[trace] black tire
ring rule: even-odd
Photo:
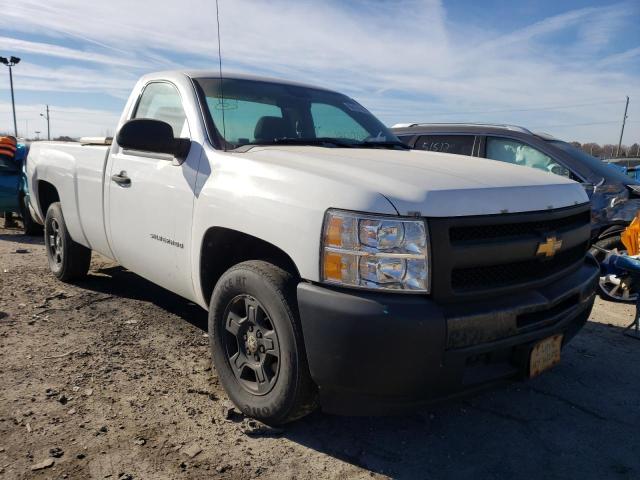
[[[305,416],[316,408],[317,389],[310,376],[300,325],[297,306],[295,277],[281,268],[264,261],[246,261],[235,266],[225,272],[217,283],[211,298],[208,322],[211,355],[221,383],[233,403],[245,414],[270,425],[280,425]],[[232,361],[237,365],[245,365],[240,368],[231,366]],[[261,383],[258,379],[259,375],[264,379]],[[252,322],[250,310],[254,312]]]
[[[31,215],[30,210],[26,202],[26,197],[22,196],[20,200],[20,207],[23,224],[23,231],[25,235],[32,236],[39,236],[43,235],[44,227],[36,222]]]
[[[69,234],[65,223],[60,202],[54,202],[49,207],[46,216],[44,229],[45,233],[44,238],[50,270],[58,279],[64,282],[69,282],[84,276],[88,273],[91,257],[91,250],[79,244],[72,239]]]
[[[626,250],[621,240],[620,234],[617,234],[610,237],[598,240],[594,244],[594,245],[603,249],[608,250],[618,249],[618,251]],[[605,257],[605,253],[595,248],[591,247],[590,252],[596,259],[600,263]]]

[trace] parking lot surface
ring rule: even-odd
[[[0,230],[0,478],[65,478],[156,479],[193,478],[341,479],[354,478],[640,478],[640,342],[622,335],[622,327],[632,321],[634,307],[597,300],[590,322],[564,351],[561,365],[534,380],[507,385],[467,398],[432,407],[408,416],[380,418],[334,417],[319,412],[282,429],[266,429],[243,417],[231,407],[210,365],[204,310],[152,284],[105,259],[94,257],[89,278],[73,286],[58,282],[49,274],[42,239],[25,237],[14,230]]]

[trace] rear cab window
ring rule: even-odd
[[[206,101],[212,116],[215,123],[224,135],[227,141],[236,144],[244,144],[256,141],[256,131],[261,118],[276,119],[283,123],[283,114],[282,110],[279,106],[269,103],[254,101],[234,99],[207,97]]]
[[[414,148],[423,150],[446,153],[470,156],[472,155],[475,139],[475,135],[423,135],[416,140]]]

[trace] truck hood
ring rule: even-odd
[[[253,148],[241,155],[260,162],[300,171],[341,184],[343,188],[364,189],[384,195],[401,215],[414,215],[438,217],[497,214],[501,213],[534,211],[571,206],[587,202],[588,198],[581,185],[563,177],[538,170],[485,159],[417,150],[406,151],[379,149],[328,148],[307,146],[270,146]],[[339,208],[350,208],[342,205],[330,205]]]

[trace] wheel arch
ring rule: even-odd
[[[214,288],[222,274],[234,265],[247,260],[262,260],[270,262],[289,272],[297,278],[300,278],[299,270],[290,255],[275,245],[257,237],[237,230],[216,226],[208,229],[204,234],[200,250],[200,262],[199,266],[200,280],[199,288],[205,301],[208,305]]]
[[[37,201],[40,213],[43,220],[46,216],[47,210],[52,203],[60,201],[60,197],[59,193],[57,189],[54,185],[47,181],[43,180],[39,180],[37,184]]]

